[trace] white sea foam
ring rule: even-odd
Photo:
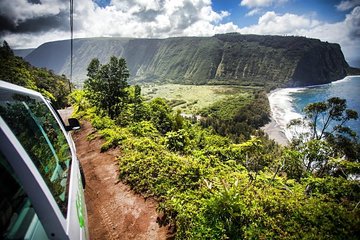
[[[288,124],[291,120],[300,118],[303,116],[296,112],[290,94],[299,91],[304,90],[304,88],[285,88],[279,89],[271,92],[268,96],[269,101],[271,110],[272,117],[276,123],[284,133],[288,140],[290,141],[294,135],[294,133],[290,131],[287,127]]]
[[[360,77],[360,75],[353,75],[351,76],[346,76],[345,78],[335,81],[331,82],[330,84],[334,85],[339,84],[353,80],[352,79],[352,77]]]

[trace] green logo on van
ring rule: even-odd
[[[78,189],[76,199],[76,205],[77,213],[79,224],[81,228],[85,227],[85,214],[84,200],[84,196],[82,191],[80,191],[80,189],[83,190],[80,178],[78,180]]]

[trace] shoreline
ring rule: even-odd
[[[284,119],[279,119],[290,113],[287,110],[291,109],[291,101],[288,97],[289,92],[297,91],[303,88],[276,88],[268,93],[267,96],[269,102],[270,110],[270,122],[260,128],[268,135],[269,139],[273,140],[280,145],[285,146],[289,146],[290,142],[285,132],[282,125],[286,123]],[[284,89],[291,89],[291,91],[286,91],[284,95]],[[294,119],[298,116],[293,116]],[[285,106],[284,103],[288,103]]]
[[[291,93],[292,93],[306,89],[316,88],[328,85],[334,85],[349,81],[353,77],[360,77],[360,75],[350,75],[341,79],[324,84],[308,86],[304,87],[284,88],[277,88],[270,91],[267,95],[269,101],[270,109],[270,118],[271,122],[260,128],[267,134],[268,134],[269,138],[273,140],[279,144],[284,146],[289,145],[290,141],[289,140],[292,136],[291,132],[287,132],[286,126],[291,119],[302,118],[301,114],[296,112],[292,105],[292,98],[290,97]]]
[[[271,122],[260,128],[269,136],[269,138],[273,140],[277,143],[283,146],[287,146],[290,143],[285,134],[281,128],[272,117],[270,117],[271,121]]]

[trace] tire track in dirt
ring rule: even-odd
[[[144,239],[149,240],[158,240],[167,239],[168,231],[168,227],[160,227],[157,221],[158,215],[156,211],[157,203],[151,199],[146,200],[139,195],[134,193],[128,186],[118,181],[118,167],[116,158],[119,154],[119,150],[115,148],[104,153],[100,153],[100,148],[104,141],[98,138],[88,141],[87,136],[94,131],[89,122],[82,122],[82,128],[72,136],[76,145],[78,158],[82,165],[85,174],[86,182],[85,196],[88,215],[88,224],[91,239],[121,239],[128,240],[135,239],[140,240]]]
[[[119,239],[119,237],[116,232],[117,231],[112,231],[114,230],[110,227],[114,225],[107,212],[105,207],[101,206],[99,212],[101,215],[102,219],[102,223],[106,228],[107,232],[110,234],[110,238],[108,238],[106,239],[113,240]]]

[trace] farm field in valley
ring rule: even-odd
[[[242,94],[246,94],[247,90],[254,89],[250,87],[245,87],[226,85],[187,85],[175,84],[153,85],[141,85],[143,95],[147,100],[158,97],[164,98],[168,100],[171,107],[175,110],[181,109],[180,110],[185,113],[195,113],[200,110],[213,104],[214,103],[231,96]]]

